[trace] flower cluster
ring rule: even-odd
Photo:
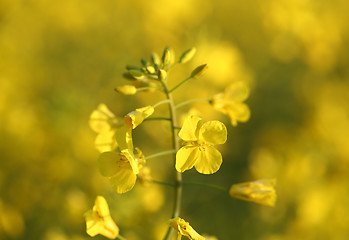
[[[95,143],[96,147],[101,153],[98,159],[98,167],[102,176],[108,178],[114,190],[120,194],[130,191],[136,183],[137,179],[144,183],[160,183],[174,188],[175,196],[181,196],[182,187],[191,182],[182,181],[182,173],[194,167],[200,174],[213,174],[219,170],[223,161],[223,157],[217,147],[227,141],[227,128],[222,122],[215,120],[205,121],[196,114],[194,110],[186,114],[182,126],[177,126],[177,114],[176,109],[196,101],[202,101],[210,104],[215,109],[227,115],[232,125],[236,126],[238,122],[246,122],[250,116],[250,110],[244,102],[250,93],[247,83],[240,81],[234,82],[221,93],[205,100],[192,99],[175,105],[172,93],[188,80],[201,77],[207,69],[207,64],[198,66],[183,80],[170,89],[167,84],[169,71],[179,64],[187,63],[195,54],[196,48],[191,48],[184,52],[176,62],[172,48],[165,48],[161,58],[153,52],[149,61],[142,59],[140,67],[131,65],[126,67],[127,71],[124,75],[131,83],[114,88],[117,92],[126,95],[133,95],[140,91],[158,91],[164,93],[167,98],[154,104],[135,109],[122,117],[116,117],[105,104],[100,104],[90,117],[90,126],[98,134]],[[170,122],[172,139],[172,148],[149,155],[144,155],[140,149],[133,146],[132,132],[146,120],[162,120]],[[235,184],[231,186],[230,191],[223,187],[214,187],[230,193],[231,197],[266,205],[274,206],[276,197],[274,188],[275,180],[260,180],[254,182]],[[100,234],[112,239],[117,237],[121,239],[126,239],[119,234],[119,229],[111,218],[106,200],[98,195],[93,209],[85,213],[87,232],[91,237]],[[180,217],[180,200],[176,197],[174,207],[173,218],[169,220],[169,228],[165,236],[166,240],[172,239],[173,234],[177,231],[177,239],[181,240],[182,236],[194,240],[217,239],[213,237],[206,238],[199,234],[184,220]],[[176,178],[173,184],[154,180],[150,174],[150,168],[145,163],[150,159],[169,154],[173,155]],[[167,104],[169,108],[169,117],[149,117],[157,113],[156,108],[163,104]],[[193,183],[197,185],[205,186],[205,183]]]

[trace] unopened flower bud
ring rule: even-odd
[[[276,194],[275,189],[274,187],[276,183],[276,179],[261,179],[263,180],[259,180],[251,182],[240,183],[232,185],[230,189],[229,193],[231,197],[236,198],[242,200],[254,202],[260,204],[271,206],[275,205],[276,198]]]
[[[129,70],[129,72],[132,76],[133,77],[136,79],[142,79],[144,76],[142,72],[140,70],[132,69],[133,70]]]
[[[161,60],[158,54],[156,53],[152,53],[151,56],[151,60],[154,65],[160,65],[161,64]]]
[[[146,66],[150,65],[148,61],[146,59],[142,58],[141,60],[141,64],[146,67]]]
[[[127,95],[132,95],[136,94],[137,90],[135,86],[131,85],[122,85],[124,86],[119,86],[115,88],[115,92],[116,91],[122,94]]]
[[[183,53],[179,59],[179,63],[185,63],[192,59],[192,58],[195,54],[196,52],[196,48],[192,47],[194,48],[191,48],[187,50],[184,52]]]
[[[191,74],[191,78],[197,78],[204,74],[206,71],[208,67],[207,64],[204,64],[197,67],[197,68],[193,70]]]
[[[137,66],[133,65],[126,65],[126,69],[129,70],[139,70],[141,69]]]
[[[169,46],[168,48],[167,46],[164,50],[162,57],[162,61],[164,65],[165,66],[169,65],[171,61],[171,54]]]
[[[167,75],[167,72],[165,70],[161,69],[158,71],[158,79],[162,81],[165,79],[166,79]]]
[[[146,69],[149,74],[154,74],[155,72],[155,68],[152,66],[147,66]]]

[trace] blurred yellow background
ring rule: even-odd
[[[228,126],[228,141],[221,149],[224,161],[220,171],[207,177],[192,170],[184,173],[185,180],[213,183],[228,187],[234,183],[265,178],[276,178],[278,197],[276,207],[272,208],[239,201],[214,190],[188,187],[184,190],[182,215],[198,232],[216,236],[219,240],[240,239],[278,240],[291,239],[349,239],[349,67],[349,30],[347,12],[349,2],[342,0],[322,1],[316,0],[257,0],[239,1],[217,0],[138,1],[88,0],[0,0],[0,239],[15,239],[72,240],[91,239],[85,232],[83,213],[92,207],[96,195],[103,195],[108,200],[114,220],[119,226],[122,234],[130,240],[161,239],[172,210],[172,191],[162,186],[136,186],[131,192],[121,195],[113,193],[108,181],[98,173],[96,161],[98,154],[94,147],[95,134],[88,127],[89,114],[103,101],[117,115],[122,116],[138,107],[153,104],[163,96],[155,93],[142,93],[134,97],[117,95],[113,88],[128,82],[121,77],[126,64],[138,65],[141,57],[148,58],[153,50],[160,54],[165,46],[172,46],[177,55],[194,45],[198,51],[193,60],[184,66],[179,66],[171,79],[173,87],[197,65],[207,63],[210,69],[203,78],[189,82],[175,96],[178,102],[191,97],[208,97],[223,90],[229,83],[238,80],[247,81],[251,87],[251,95],[247,102],[251,109],[252,116],[249,122],[232,127],[225,116],[211,110],[209,106],[196,104],[206,120],[220,119]],[[158,136],[168,137],[165,130],[150,122],[135,131],[135,142],[147,155],[168,148],[169,144]],[[172,163],[164,157],[149,161],[155,179],[171,181],[173,176]]]

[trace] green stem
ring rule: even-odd
[[[157,184],[162,185],[173,187],[175,187],[175,184],[164,182],[159,181],[155,180],[152,180],[152,182]]]
[[[149,160],[149,159],[157,157],[166,155],[173,154],[177,152],[175,149],[172,149],[168,150],[160,152],[153,154],[150,155],[145,157],[145,160]]]
[[[171,93],[183,84],[192,78],[193,77],[189,77],[185,79],[170,90],[169,89],[168,93]]]
[[[201,186],[209,188],[218,190],[222,191],[227,192],[230,190],[224,187],[211,184],[202,183],[198,182],[189,182],[181,181],[182,185],[192,185]]]
[[[177,124],[176,112],[175,107],[171,93],[168,89],[166,82],[167,78],[165,80],[161,81],[162,84],[167,98],[169,101],[169,106],[170,118],[172,119],[171,123],[172,139],[172,148],[178,151],[179,147],[179,143],[177,140],[177,132],[178,132],[176,128]],[[178,217],[180,214],[181,207],[182,187],[181,185],[182,177],[181,173],[175,170],[175,181],[174,188],[175,192],[174,197],[174,202],[173,209],[172,218]],[[170,240],[173,235],[173,228],[169,227],[166,234],[164,238],[164,240]],[[176,155],[174,154],[173,153],[173,157],[174,165],[176,160]]]
[[[169,99],[165,99],[165,100],[160,101],[152,106],[154,107],[152,108],[155,108],[163,104],[170,103],[170,100]]]
[[[171,120],[170,118],[162,117],[153,117],[151,118],[147,118],[143,120],[145,121],[160,120],[172,121]]]
[[[209,102],[212,100],[206,99],[191,99],[180,103],[175,106],[176,109],[180,108],[191,103],[198,102]]]

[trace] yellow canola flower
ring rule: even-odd
[[[227,138],[227,131],[225,125],[218,121],[209,121],[204,123],[200,117],[196,116],[190,116],[185,119],[183,126],[179,132],[179,136],[184,142],[184,146],[177,151],[176,158],[176,168],[178,172],[183,172],[195,166],[197,171],[203,174],[212,174],[219,170],[222,162],[222,155],[213,145],[225,143]]]
[[[276,201],[276,190],[275,192],[276,179],[263,179],[261,180],[257,180],[257,181],[241,183],[232,185],[230,189],[229,193],[231,197],[246,201],[254,202],[260,204],[270,206],[274,206]]]
[[[178,217],[174,218],[169,220],[169,225],[173,228],[178,232],[178,235],[177,240],[181,240],[182,236],[187,237],[192,240],[205,240],[205,238],[196,232],[189,224],[189,223],[182,219]]]
[[[124,119],[127,126],[130,128],[134,129],[140,124],[147,118],[154,113],[154,109],[151,105],[145,107],[136,109],[136,110],[131,112],[126,115]]]
[[[108,108],[105,104],[102,103],[98,105],[97,109],[92,112],[90,116],[89,123],[91,129],[98,134],[95,140],[95,146],[99,152],[103,152],[110,151],[116,148],[117,144],[115,138],[115,134],[118,128],[120,128],[124,123],[121,118],[116,117]]]
[[[134,152],[131,129],[126,126],[124,126],[118,130],[116,134],[116,139],[119,145],[120,152],[105,152],[101,154],[98,160],[98,166],[101,174],[109,179],[113,187],[117,193],[124,193],[131,190],[136,183],[137,175],[140,169],[143,165],[145,163],[144,156],[141,151],[137,147],[135,153]]]
[[[94,207],[93,208],[85,213],[86,227],[86,233],[92,237],[97,236],[95,235],[100,234],[110,239],[115,239],[119,234],[119,229],[118,227],[113,220],[110,215],[109,208],[107,202],[103,196],[97,196]]]
[[[237,125],[237,122],[247,122],[250,117],[250,109],[243,101],[247,99],[249,95],[249,89],[246,83],[242,81],[238,81],[228,86],[223,93],[219,93],[213,96],[211,103],[215,109],[229,116],[232,125],[235,126]]]

